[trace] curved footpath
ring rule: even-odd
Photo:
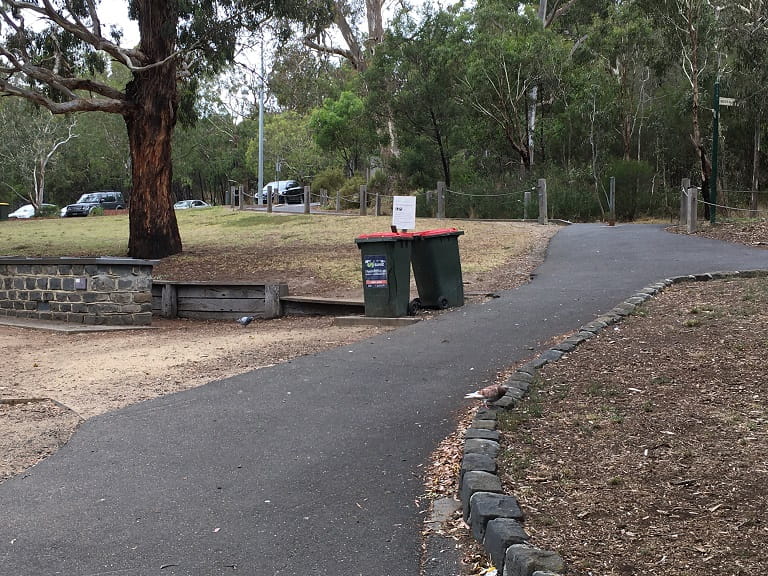
[[[424,512],[417,505],[426,460],[436,444],[455,429],[454,411],[464,405],[463,394],[494,378],[498,370],[535,355],[549,339],[583,325],[648,284],[675,275],[768,267],[768,251],[666,233],[658,226],[575,225],[562,229],[551,242],[547,257],[531,283],[486,303],[471,306],[368,340],[140,404],[87,421],[64,448],[26,473],[0,485],[0,573],[17,576],[174,575],[204,576],[235,573],[252,575],[413,576],[419,574],[420,534]]]

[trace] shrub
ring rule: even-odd
[[[43,217],[54,217],[54,216],[58,217],[60,212],[60,208],[55,205],[43,205],[38,210],[38,216]]]
[[[354,176],[354,177],[347,179],[344,183],[338,190],[341,195],[341,209],[350,209],[359,208],[360,203],[359,190],[361,185],[365,184],[365,179],[361,176]]]
[[[345,178],[341,169],[337,168],[328,168],[314,175],[312,183],[313,190],[318,191],[321,189],[325,189],[330,194],[334,193],[340,189],[345,183]]]

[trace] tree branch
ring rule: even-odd
[[[303,44],[307,47],[323,53],[337,55],[347,60],[354,65],[354,54],[349,50],[332,46],[328,46],[323,44],[319,44],[310,38],[306,36],[303,40]]]
[[[56,10],[49,0],[43,0],[42,6],[32,2],[16,0],[5,0],[5,4],[20,11],[25,10],[38,14],[44,20],[48,20],[74,36],[98,50],[103,51],[133,70],[138,66],[147,66],[147,57],[139,50],[123,48],[116,44],[106,39],[101,35],[100,22],[92,0],[88,2],[90,15],[92,22],[92,29],[90,29],[79,19],[73,16],[73,21],[66,18]],[[2,11],[7,22],[6,11]]]
[[[548,28],[552,24],[554,20],[566,13],[578,0],[568,0],[566,3],[559,7],[557,7],[559,0],[555,4],[555,8],[546,18],[543,23],[544,28]]]
[[[114,113],[125,115],[131,111],[131,105],[124,100],[97,98],[87,98],[77,97],[73,100],[65,102],[57,102],[39,93],[10,84],[5,79],[0,79],[0,90],[7,94],[20,97],[44,107],[54,114],[64,114],[76,112],[95,111]]]

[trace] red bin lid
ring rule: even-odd
[[[386,232],[380,233],[374,233],[361,235],[356,238],[356,240],[408,240],[412,239],[413,235],[412,233]]]
[[[465,232],[460,231],[456,228],[444,228],[442,229],[435,229],[418,232],[412,234],[416,237],[425,237],[445,235],[461,235]]]
[[[359,240],[368,240],[372,238],[401,238],[408,239],[414,235],[409,232],[375,232],[372,234],[362,234],[356,238]]]

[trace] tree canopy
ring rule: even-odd
[[[234,60],[239,34],[257,29],[273,17],[281,22],[301,22],[305,28],[318,27],[331,17],[331,5],[322,1],[278,0],[271,2],[240,0],[201,1],[147,0],[129,0],[129,17],[137,21],[140,37],[138,46],[128,47],[120,45],[121,31],[115,28],[103,29],[97,1],[44,0],[38,3],[20,0],[1,0],[0,5],[0,94],[23,98],[58,114],[97,111],[122,115],[125,122],[131,156],[132,186],[130,197],[129,255],[142,258],[157,258],[180,252],[182,245],[173,209],[171,147],[172,136],[177,120],[192,119],[194,99],[200,79],[215,73]],[[130,72],[130,80],[120,88],[97,79],[110,66],[125,66]]]
[[[392,193],[434,188],[438,179],[447,183],[449,215],[522,216],[522,196],[538,178],[548,178],[551,213],[569,219],[598,219],[605,210],[610,177],[617,181],[620,218],[673,213],[683,178],[709,191],[715,172],[712,167],[714,84],[736,105],[721,110],[716,202],[760,208],[766,174],[764,153],[767,16],[766,0],[548,0],[456,2],[446,7],[399,4],[388,23],[384,3],[340,0],[261,2],[233,1],[134,1],[129,4],[142,36],[137,46],[123,46],[118,32],[98,24],[98,2],[0,0],[0,94],[22,97],[65,118],[80,111],[99,110],[115,114],[77,116],[77,137],[58,149],[46,179],[46,196],[63,202],[79,186],[119,186],[130,195],[132,256],[158,257],[181,250],[171,203],[177,198],[194,196],[218,203],[232,183],[249,185],[260,167],[255,95],[263,81],[266,85],[264,171],[271,179],[279,160],[283,175],[309,183],[342,173],[355,182],[371,177],[371,165],[377,166],[376,184]],[[244,37],[268,24],[268,75],[263,79],[253,65],[229,93],[229,107],[216,102],[225,90],[212,76],[220,70],[240,78],[231,68]],[[3,179],[0,196],[25,185],[21,172],[0,152]],[[31,126],[35,117],[27,106],[24,116]],[[40,16],[42,25],[28,26]]]

